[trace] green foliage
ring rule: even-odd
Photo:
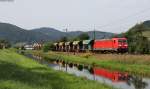
[[[76,41],[80,40],[79,37],[74,37],[76,38],[73,38],[69,41]]]
[[[143,54],[147,54],[150,53],[150,48],[149,44],[150,46],[150,42],[147,37],[146,38],[144,34],[143,36],[143,32],[148,31],[150,31],[150,28],[149,28],[142,23],[141,24],[137,24],[128,31],[125,33],[120,34],[117,36],[121,37],[125,37],[128,38],[129,49],[129,53]]]
[[[87,33],[83,33],[78,36],[72,39],[72,41],[81,40],[86,40],[90,39],[90,37]]]
[[[69,39],[65,36],[61,38],[59,42],[67,42],[68,40]]]
[[[77,37],[81,40],[88,40],[90,38],[88,34],[87,33],[83,33],[81,34]]]
[[[8,41],[4,40],[0,40],[0,49],[6,48],[10,48],[11,46],[11,45]]]
[[[21,42],[19,43],[15,43],[17,44],[12,45],[13,48],[25,50],[24,45],[27,43]]]
[[[43,52],[48,52],[50,50],[54,50],[54,46],[52,42],[48,42],[44,44],[43,48]]]

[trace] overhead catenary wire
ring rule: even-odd
[[[120,19],[117,20],[109,23],[101,26],[97,26],[98,28],[102,28],[110,26],[115,24],[121,21],[123,21],[135,16],[137,16],[144,13],[148,11],[150,11],[150,7],[145,9],[144,9],[138,12],[132,14],[124,18]]]
[[[129,20],[130,19],[132,19],[132,17],[140,16],[140,15],[145,13],[146,12],[150,11],[150,7],[146,8],[137,12],[123,18],[116,20],[115,20],[111,22],[100,26],[101,25],[94,25],[94,28],[93,31],[95,32],[95,31],[99,29],[99,30],[102,29],[113,26],[117,24],[123,23]],[[91,27],[83,26],[82,25],[82,28],[85,27],[83,28],[85,29],[86,28],[92,29],[93,27],[91,28]],[[96,38],[94,37],[95,33],[93,34],[93,38]],[[81,28],[81,27],[78,27],[76,28]],[[119,24],[117,27],[120,26]],[[72,27],[72,26],[71,25],[71,27]]]

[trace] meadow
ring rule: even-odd
[[[17,53],[11,50],[0,50],[0,89],[114,89],[104,84],[101,84],[97,82],[88,80],[84,78],[80,77],[76,77],[67,73],[53,70],[47,66],[46,65],[42,65],[35,61],[31,59]]]

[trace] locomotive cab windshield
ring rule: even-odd
[[[121,39],[117,41],[119,42],[117,43],[122,44],[127,44],[127,40],[123,39]]]
[[[127,40],[125,39],[119,39],[118,42],[119,46],[123,46],[124,47],[125,46],[129,46],[127,44]]]

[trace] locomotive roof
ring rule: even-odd
[[[124,40],[128,38],[113,38],[111,39],[97,39],[94,41],[100,41],[109,40],[120,39]]]
[[[124,37],[125,38],[111,38],[114,39],[128,39]]]
[[[109,40],[113,40],[111,39],[97,39],[94,41],[98,41]]]

